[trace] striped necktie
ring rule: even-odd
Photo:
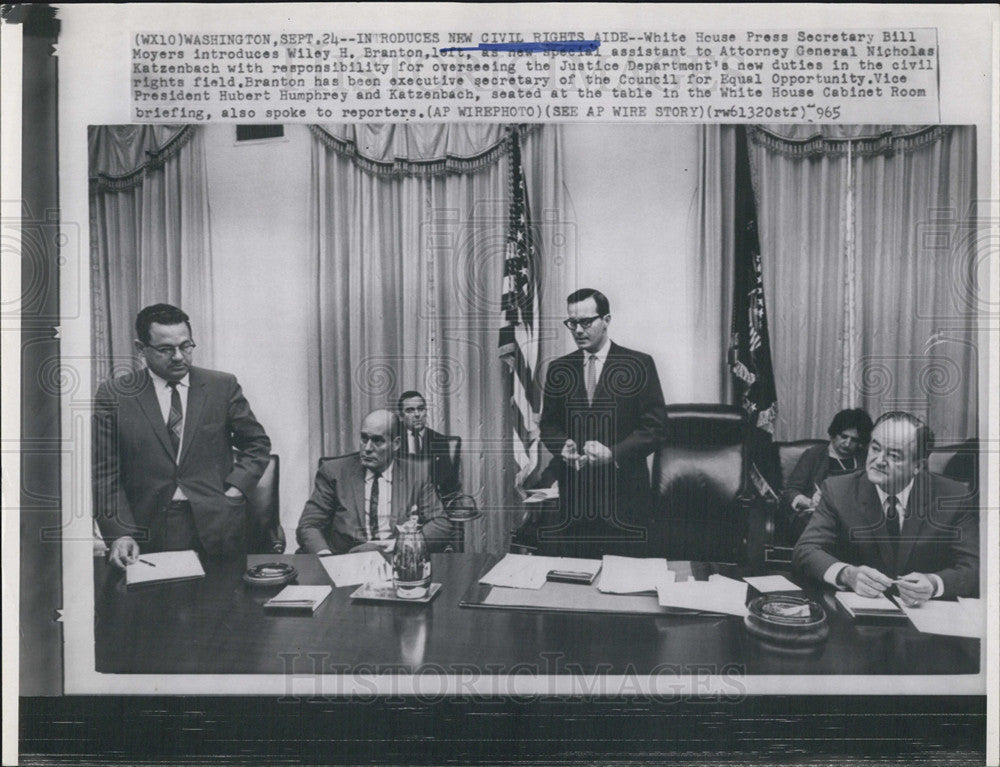
[[[167,424],[169,436],[175,457],[178,457],[183,427],[183,413],[180,395],[178,388],[179,381],[171,381],[167,384],[171,391],[171,401]]]
[[[379,523],[378,518],[379,494],[379,481],[381,474],[378,472],[372,472],[373,476],[372,485],[370,494],[368,519],[369,525],[370,540],[376,540],[378,536]]]

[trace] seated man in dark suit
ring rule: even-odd
[[[362,423],[360,435],[360,452],[324,462],[317,472],[313,491],[303,511],[295,534],[303,552],[319,554],[341,554],[356,550],[377,549],[390,550],[394,544],[397,526],[406,521],[411,514],[417,514],[430,551],[441,551],[451,538],[452,531],[424,463],[397,456],[401,443],[398,420],[394,414],[386,410],[378,410],[369,414]]]
[[[95,398],[93,446],[94,512],[103,536],[111,541],[109,561],[120,568],[135,562],[141,552],[195,549],[210,555],[246,554],[247,510],[245,495],[255,487],[269,462],[270,440],[256,419],[234,375],[191,366],[194,344],[188,315],[174,306],[158,304],[144,308],[136,317],[136,348],[147,364],[143,370],[101,384]]]
[[[892,412],[882,415],[875,424],[864,471],[827,479],[823,484],[820,503],[794,549],[793,566],[810,577],[872,598],[896,585],[905,605],[917,606],[931,598],[969,596],[978,593],[979,573],[978,514],[961,504],[969,491],[961,484],[927,472],[927,459],[934,435],[922,421],[906,412]]]
[[[397,410],[403,426],[402,439],[402,450],[406,456],[430,462],[430,469],[432,480],[441,499],[445,504],[460,492],[460,459],[461,439],[455,436],[458,441],[453,457],[450,450],[448,437],[426,426],[427,414],[426,401],[419,391],[407,391],[402,394],[397,403]]]

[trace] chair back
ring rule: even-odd
[[[653,488],[657,512],[660,557],[708,561],[741,562],[745,559],[747,521],[745,507],[748,497],[746,490],[746,427],[743,412],[732,405],[668,405],[666,439],[655,454],[653,465]]]
[[[978,501],[978,475],[979,443],[978,439],[973,438],[960,443],[937,446],[933,447],[928,458],[928,472],[942,475],[966,485],[974,499]]]
[[[280,520],[279,484],[280,474],[280,460],[278,455],[272,454],[262,476],[255,487],[247,496],[247,505],[249,520],[248,549],[249,553],[285,553],[286,539]]]
[[[775,490],[784,489],[790,476],[803,454],[812,447],[822,444],[826,444],[827,440],[817,439],[803,439],[794,441],[775,443],[778,455],[780,466],[782,487]]]

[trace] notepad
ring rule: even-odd
[[[874,598],[862,596],[854,592],[846,591],[836,592],[836,598],[852,617],[905,617],[905,613],[893,602],[884,595],[880,594]]]
[[[546,583],[551,573],[574,573],[580,575],[579,582],[590,583],[601,568],[601,560],[560,557],[554,557],[508,554],[478,580],[482,584],[510,588],[539,589]]]
[[[205,573],[197,554],[192,550],[185,550],[142,554],[137,562],[125,568],[127,586],[195,579],[204,577]]]
[[[639,558],[605,555],[602,560],[601,575],[596,587],[603,593],[630,594],[656,591],[659,585],[675,582],[675,573],[667,568],[667,560],[663,558]]]
[[[727,614],[741,616],[747,615],[746,600],[747,583],[718,575],[713,575],[706,581],[686,581],[659,585],[657,589],[658,603],[663,607],[690,610],[698,612]]]
[[[301,611],[315,612],[332,591],[332,587],[328,585],[289,585],[271,599],[264,603],[264,608],[276,610]]]
[[[391,579],[391,569],[384,557],[378,551],[366,551],[341,555],[323,556],[318,559],[336,587],[355,586],[372,582],[382,582]]]

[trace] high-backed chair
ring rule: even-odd
[[[974,506],[978,505],[979,493],[978,471],[979,451],[979,440],[974,438],[960,443],[936,446],[933,447],[928,458],[928,470],[932,473],[940,474],[951,479],[961,482],[969,488],[969,496],[967,500]]]
[[[782,488],[773,488],[779,493],[785,489],[787,481],[802,455],[810,448],[827,442],[827,440],[819,439],[803,439],[794,441],[775,443],[780,465]]]
[[[667,558],[752,564],[758,555],[762,558],[762,531],[753,529],[762,525],[761,513],[747,482],[746,423],[742,411],[733,405],[668,405],[667,432],[665,442],[654,455],[653,488],[657,506],[657,524],[656,537],[660,550],[659,555]]]
[[[280,468],[279,456],[272,454],[267,467],[256,486],[247,496],[247,507],[249,512],[248,549],[250,553],[284,554],[286,546],[286,537],[280,522],[279,482]]]

